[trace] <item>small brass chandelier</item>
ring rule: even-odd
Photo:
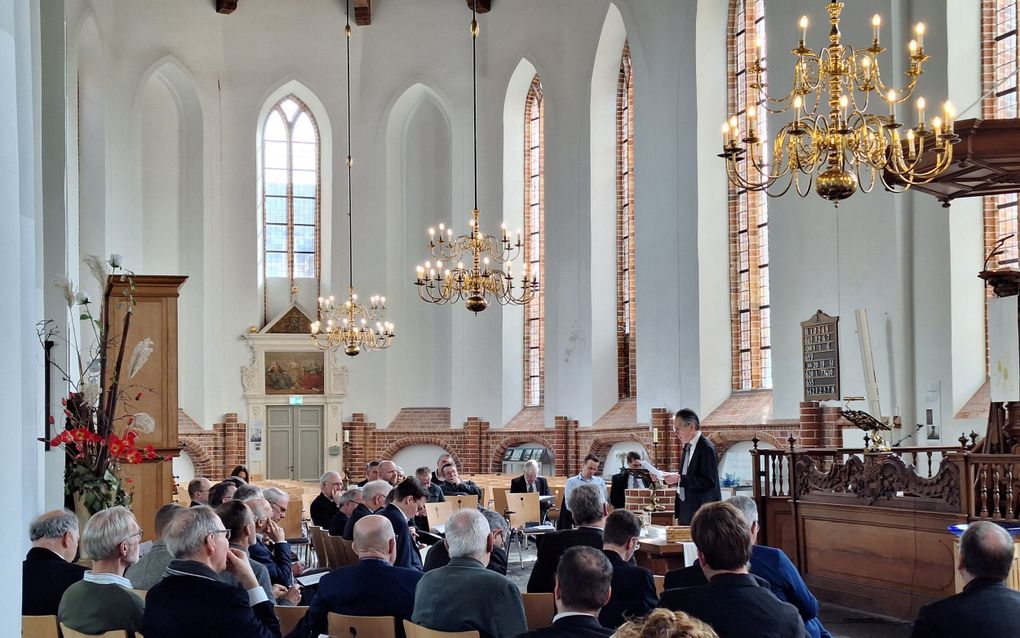
[[[841,44],[839,24],[844,2],[832,1],[826,5],[830,23],[829,44],[816,53],[805,46],[808,18],[800,17],[800,42],[791,52],[796,59],[791,93],[775,100],[767,95],[762,58],[763,41],[760,34],[755,44],[756,57],[749,70],[749,99],[743,131],[736,115],[723,125],[723,153],[729,181],[738,187],[780,197],[794,185],[799,196],[806,197],[814,180],[817,195],[836,204],[858,191],[871,192],[878,178],[887,190],[897,192],[932,181],[952,163],[954,145],[959,139],[953,131],[954,107],[946,101],[943,118],[933,117],[930,128],[925,123],[925,98],[917,98],[917,125],[900,134],[904,125],[896,121],[896,106],[911,98],[927,57],[923,48],[924,23],[918,23],[908,47],[908,85],[900,90],[887,87],[881,79],[877,57],[886,50],[879,43],[881,19],[877,14],[872,18],[873,38],[870,48],[858,49]],[[759,103],[766,113],[782,113],[793,109],[793,120],[780,128],[768,158],[765,140],[755,129]],[[889,112],[881,115],[867,112],[873,96],[878,104],[884,99]]]
[[[394,332],[392,323],[383,321],[385,310],[385,297],[372,295],[368,306],[359,303],[353,282],[352,170],[353,162],[351,151],[350,43],[352,33],[350,22],[350,2],[347,0],[347,22],[345,29],[347,56],[347,174],[349,241],[349,280],[348,299],[341,304],[337,304],[334,296],[318,298],[318,320],[311,324],[311,339],[318,349],[335,351],[342,346],[345,354],[354,357],[363,350],[374,351],[388,348],[392,343]],[[374,328],[369,322],[375,322]]]
[[[477,314],[487,308],[491,299],[502,305],[522,305],[528,303],[540,289],[537,267],[529,274],[522,263],[519,290],[515,288],[514,277],[511,273],[511,262],[520,255],[523,245],[520,231],[512,238],[505,225],[501,225],[501,237],[485,235],[479,225],[478,192],[477,114],[477,78],[476,47],[479,30],[473,1],[470,31],[472,40],[472,67],[474,204],[469,225],[469,234],[455,237],[451,228],[439,223],[438,235],[435,228],[430,228],[428,245],[432,259],[417,267],[416,284],[420,298],[427,302],[441,305],[458,302],[463,299],[468,310]]]

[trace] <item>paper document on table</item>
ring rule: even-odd
[[[554,501],[555,497],[556,496],[550,495],[546,495],[544,496],[540,496],[539,499],[542,502],[550,502]]]
[[[641,460],[640,462],[643,469],[647,470],[652,476],[656,481],[661,482],[664,480],[665,475],[666,474],[654,467],[652,464],[645,460]]]
[[[295,579],[298,584],[304,587],[306,587],[317,584],[322,576],[330,572],[328,570],[305,576],[300,576]]]

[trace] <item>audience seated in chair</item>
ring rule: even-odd
[[[940,638],[954,636],[994,636],[1003,638],[1020,635],[1020,593],[1008,588],[1005,583],[1014,559],[1014,543],[1012,537],[999,525],[984,520],[970,525],[961,538],[957,568],[964,584],[963,592],[922,607],[913,628],[912,638]]]
[[[559,561],[556,573],[554,592],[557,614],[554,618],[552,626],[528,632],[517,638],[606,638],[612,635],[613,629],[603,627],[598,620],[600,611],[610,598],[611,582],[614,577],[613,568],[605,554],[597,549],[585,546],[575,546],[566,550]]]
[[[337,513],[333,515],[328,526],[328,534],[332,536],[342,536],[351,515],[356,508],[361,502],[363,494],[362,488],[354,487],[343,492],[338,498],[339,507]]]
[[[453,457],[448,453],[444,453],[438,457],[437,461],[436,470],[432,472],[431,481],[435,484],[441,486],[445,478],[443,473],[443,469],[445,465],[453,461]]]
[[[79,544],[78,519],[74,513],[64,510],[54,510],[39,516],[32,521],[29,528],[29,535],[32,546],[23,562],[22,605],[22,614],[29,616],[56,616],[61,597],[69,586],[83,579],[85,568],[73,563]]]
[[[386,506],[386,499],[393,487],[386,481],[377,479],[364,485],[361,503],[352,512],[343,533],[343,538],[349,541],[353,539],[353,530],[358,520],[368,515],[377,513]]]
[[[510,485],[510,493],[522,493],[537,492],[540,497],[552,495],[549,489],[548,481],[543,477],[538,476],[539,470],[539,465],[537,461],[533,460],[526,461],[524,472],[522,476],[512,479]],[[545,522],[548,510],[552,507],[552,499],[540,499],[539,504],[541,512],[541,523]]]
[[[353,547],[359,558],[359,563],[330,572],[320,579],[317,592],[304,619],[290,636],[294,638],[315,638],[327,630],[329,613],[362,616],[394,616],[397,620],[410,619],[414,606],[415,588],[422,576],[419,570],[394,566],[397,548],[394,532],[388,519],[379,515],[370,515],[360,519],[355,525]]]
[[[612,596],[599,615],[599,622],[606,627],[617,628],[628,618],[643,616],[656,606],[658,599],[651,571],[633,564],[631,560],[638,547],[641,528],[641,522],[633,512],[621,509],[613,511],[606,520],[604,535],[603,550],[612,566]]]
[[[487,569],[506,576],[507,572],[507,541],[510,533],[510,529],[505,518],[491,510],[484,510],[481,512],[485,517],[490,527],[490,534],[493,544]],[[450,560],[448,548],[445,542],[440,542],[431,547],[425,557],[424,570],[427,572],[447,565]]]
[[[228,532],[212,509],[203,506],[192,508],[179,514],[168,525],[165,535],[167,546],[174,558],[168,568],[166,577],[147,593],[142,633],[148,638],[280,638],[279,623],[272,604],[258,583],[243,553],[229,548]],[[242,587],[228,585],[218,580],[218,573],[230,569]]]
[[[423,566],[416,535],[411,530],[410,522],[419,511],[423,509],[427,498],[427,493],[415,479],[407,479],[392,489],[387,497],[387,505],[377,513],[390,520],[394,530],[397,546],[397,555],[394,565],[422,570]],[[380,469],[381,476],[385,473]]]
[[[262,488],[252,484],[245,484],[237,489],[234,493],[232,500],[244,501],[257,498],[260,499],[264,498],[264,492]]]
[[[338,510],[336,499],[342,489],[342,482],[339,473],[332,471],[327,471],[319,478],[320,492],[312,502],[310,508],[310,516],[313,524],[323,528],[328,528],[331,520]]]
[[[174,502],[160,507],[155,516],[155,532],[158,538],[153,543],[148,552],[135,563],[127,568],[125,575],[131,583],[131,588],[139,590],[148,590],[162,579],[165,569],[172,559],[165,542],[163,535],[167,526],[177,513],[181,512],[184,508]]]
[[[781,601],[791,603],[798,609],[808,634],[812,638],[831,638],[831,634],[823,627],[818,617],[819,607],[817,600],[811,593],[793,563],[781,549],[755,544],[752,549],[750,568],[751,574],[767,581],[773,594]],[[708,583],[699,564],[667,573],[665,579],[665,588],[670,589],[681,587],[703,585]],[[736,496],[726,500],[743,513],[750,524],[752,543],[757,537],[759,528],[757,507],[753,499],[745,496]]]
[[[60,623],[71,629],[88,634],[101,634],[108,631],[125,630],[131,634],[142,629],[144,604],[140,596],[131,590],[131,582],[122,576],[128,566],[138,561],[140,540],[143,532],[130,510],[122,506],[116,506],[97,513],[88,520],[82,535],[83,549],[92,559],[92,569],[85,572],[83,580],[71,585],[62,596],[57,616]]]
[[[556,566],[563,552],[570,547],[581,545],[589,546],[599,550],[603,549],[603,530],[608,512],[604,489],[597,485],[586,484],[575,487],[570,494],[568,506],[572,512],[577,528],[545,534],[542,541],[538,546],[538,555],[526,588],[529,593],[554,592]]]
[[[256,519],[257,542],[249,549],[252,558],[266,566],[273,584],[291,587],[295,573],[301,574],[302,565],[294,565],[290,545],[286,542],[284,529],[281,524],[289,506],[289,496],[280,489],[273,487],[264,490],[264,499],[270,507],[267,517],[262,501],[253,499],[248,503],[254,503],[253,509]]]
[[[445,497],[439,484],[431,482],[431,470],[427,467],[419,467],[415,473],[415,477],[418,481],[429,493],[427,503],[444,502]]]
[[[743,514],[728,502],[712,502],[702,506],[692,519],[691,534],[698,550],[698,557],[709,583],[703,586],[680,589],[667,589],[661,596],[659,605],[668,609],[683,611],[708,623],[723,638],[801,638],[807,635],[797,609],[793,605],[779,601],[772,593],[767,582],[750,574],[748,564],[751,560],[752,542],[750,526]]]
[[[255,521],[252,511],[245,502],[233,500],[224,503],[215,510],[225,528],[229,530],[230,547],[244,553],[259,584],[265,591],[270,600],[283,605],[294,606],[300,599],[300,591],[295,588],[289,589],[280,585],[272,585],[267,567],[249,556],[250,548],[256,541]],[[238,585],[238,581],[230,571],[219,573],[219,579],[228,584]]]
[[[209,479],[204,477],[196,477],[188,483],[188,494],[191,502],[190,506],[204,505],[208,504],[210,492],[213,485]]]
[[[378,466],[381,461],[373,460],[366,465],[366,478],[357,484],[358,487],[365,487],[368,483],[379,479]]]
[[[213,508],[217,507],[226,501],[232,499],[239,486],[236,481],[225,480],[212,486],[209,493],[208,505]]]
[[[645,617],[629,621],[623,625],[613,634],[611,638],[719,638],[712,628],[700,620],[679,611],[674,611],[660,608],[654,610]]]
[[[444,481],[439,485],[445,497],[464,495],[473,495],[478,497],[480,503],[483,498],[483,491],[478,485],[471,481],[465,481],[460,478],[457,466],[452,462],[447,462],[443,467],[443,473]]]
[[[479,511],[471,509],[462,509],[454,513],[446,524],[446,541],[451,559],[447,566],[428,572],[422,578],[417,587],[412,621],[427,628],[443,631],[479,631],[483,638],[507,638],[526,632],[527,624],[521,595],[517,587],[505,577],[485,569],[492,549],[492,539],[488,522]]]

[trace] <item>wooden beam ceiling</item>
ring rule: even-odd
[[[238,0],[216,0],[216,9],[217,13],[228,15],[234,12],[237,8]]]

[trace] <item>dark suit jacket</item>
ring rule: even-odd
[[[538,555],[528,582],[527,593],[553,593],[555,584],[555,574],[559,559],[566,550],[574,546],[585,545],[601,550],[603,545],[603,531],[597,528],[587,527],[581,527],[574,529],[548,533],[542,536],[542,541],[538,545]]]
[[[353,540],[353,528],[357,521],[366,516],[373,514],[374,512],[365,505],[360,503],[353,511],[350,516],[342,535],[345,540]]]
[[[337,512],[339,508],[333,501],[321,493],[312,501],[310,508],[310,515],[314,525],[324,528],[328,528],[332,518]]]
[[[410,619],[414,604],[415,588],[423,573],[417,570],[392,566],[385,561],[377,559],[364,559],[355,564],[336,570],[323,576],[319,582],[317,594],[312,600],[307,614],[295,630],[290,634],[289,638],[314,638],[327,632],[328,612],[361,616],[395,616],[400,623],[403,619]]]
[[[333,516],[328,527],[328,532],[330,536],[342,536],[350,517],[345,513],[339,510]]]
[[[780,602],[771,592],[766,582],[749,574],[717,574],[707,586],[665,590],[660,598],[659,607],[683,611],[711,625],[720,638],[806,638],[805,628],[796,608],[788,603]]]
[[[611,505],[616,509],[622,509],[625,505],[625,491],[627,488],[629,475],[624,469],[620,472],[611,476],[610,497],[609,495]],[[644,488],[648,488],[651,486],[643,479],[639,479]]]
[[[289,586],[293,583],[291,551],[290,545],[285,541],[278,543],[274,543],[271,550],[261,539],[249,547],[249,555],[251,559],[266,566],[272,583]]]
[[[514,493],[527,493],[527,485],[525,477],[523,475],[511,480],[509,492]],[[551,496],[552,494],[549,489],[547,479],[543,477],[539,476],[535,478],[539,496]]]
[[[480,487],[472,481],[463,481],[459,484],[455,484],[445,481],[439,485],[445,497],[461,495],[473,495],[478,496],[480,505],[485,506],[483,500],[483,493]]]
[[[407,517],[392,503],[377,512],[391,521],[395,534],[397,555],[394,565],[398,567],[407,567],[421,571],[423,567],[420,553],[417,548],[415,540],[411,537]]]
[[[935,638],[965,636],[976,638],[1020,638],[1020,593],[1009,589],[1000,581],[989,579],[975,579],[966,585],[961,593],[922,607],[913,628],[912,638]]]
[[[450,561],[449,552],[445,543],[439,542],[432,546],[427,553],[424,562],[424,571],[427,572],[447,565]],[[494,547],[490,555],[489,563],[486,568],[504,576],[507,576],[507,550],[504,548]]]
[[[426,486],[424,486],[428,494],[427,502],[430,503],[441,502],[445,502],[445,496],[439,484],[431,483],[431,482]]]
[[[49,549],[38,547],[34,547],[29,550],[23,563],[22,610],[23,615],[57,615],[60,599],[67,588],[82,579],[86,569],[81,566],[68,562]]]
[[[168,568],[168,575],[147,592],[142,633],[149,638],[278,638],[282,635],[272,602],[264,601],[253,607],[249,605],[248,595],[242,588],[217,581],[217,574],[204,565],[193,561],[173,560]]]
[[[598,618],[600,624],[606,627],[617,628],[630,618],[643,616],[658,605],[658,597],[651,571],[624,561],[621,556],[614,551],[605,550],[605,553],[611,563],[613,570],[611,585],[611,598],[601,611]]]
[[[561,617],[552,626],[520,634],[515,638],[609,638],[615,630],[601,626],[595,618],[585,615]]]
[[[753,548],[750,570],[752,574],[768,582],[771,591],[780,601],[791,603],[797,608],[804,623],[806,631],[811,638],[831,638],[831,634],[822,626],[818,618],[819,608],[818,602],[808,589],[796,568],[782,550],[756,544]],[[704,585],[708,582],[699,564],[666,573],[664,584],[665,589],[670,589]]]
[[[691,452],[692,456],[686,474],[682,475],[678,487],[685,488],[685,500],[681,501],[678,493],[675,499],[675,513],[680,525],[689,525],[694,514],[702,504],[721,500],[721,494],[718,475],[718,459],[715,448],[702,433]],[[683,469],[681,465],[681,474]]]

